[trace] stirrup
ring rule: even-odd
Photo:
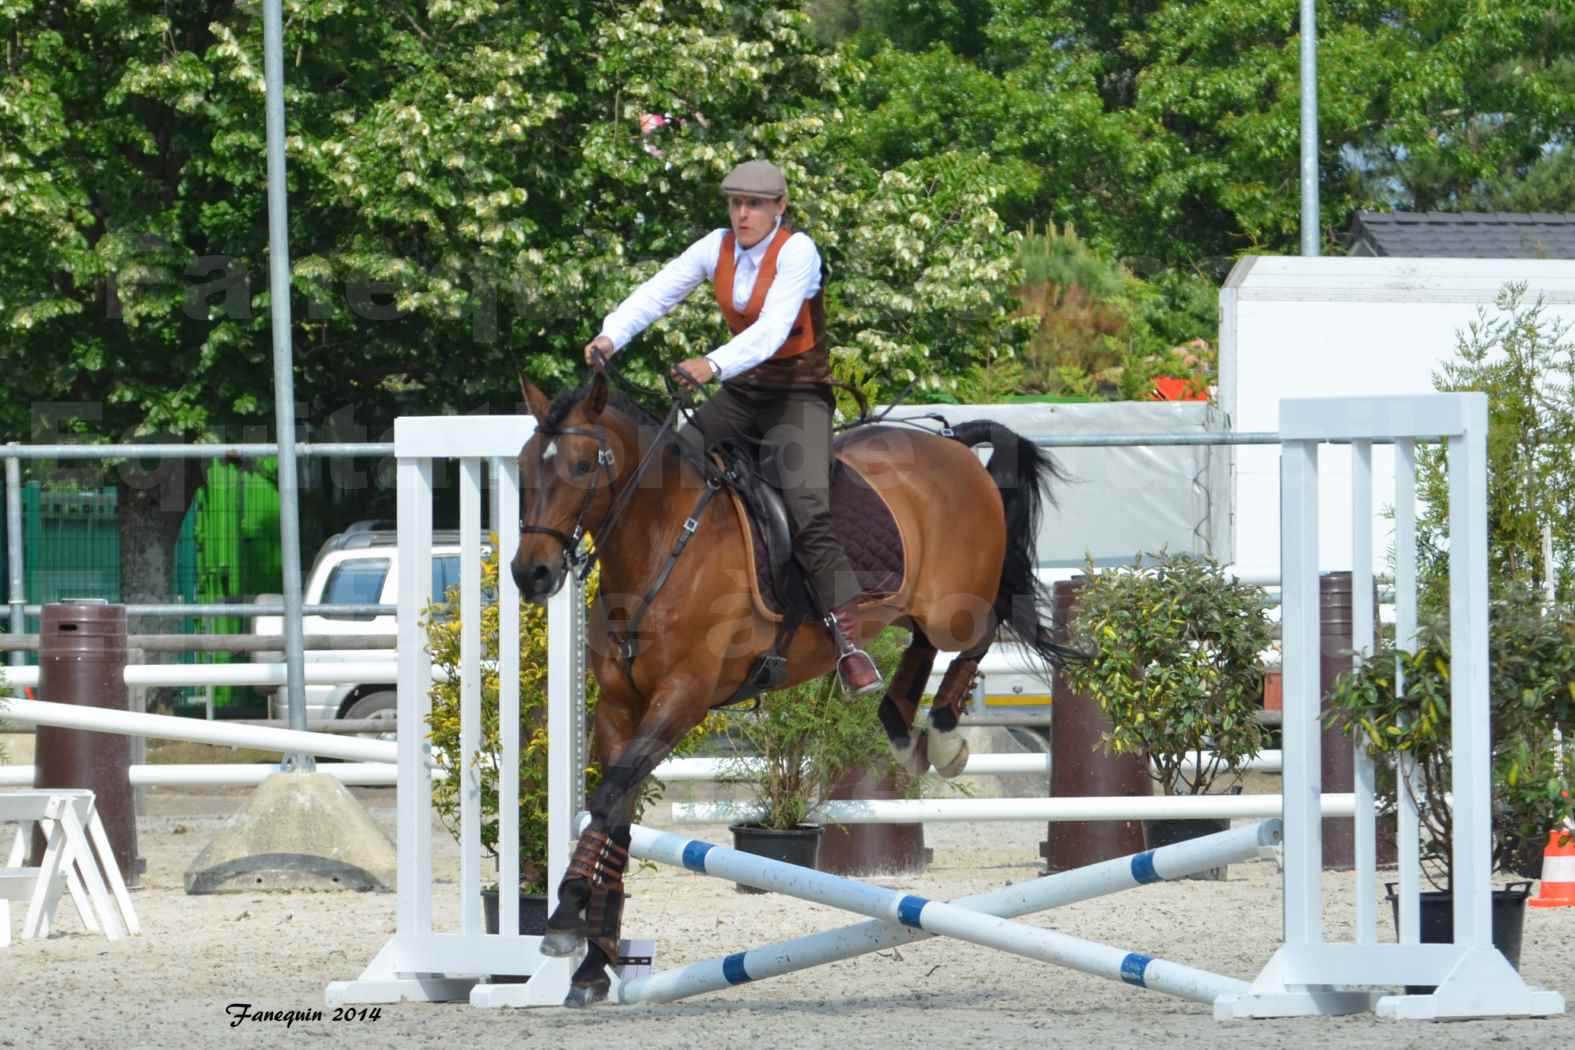
[[[851,646],[839,656],[836,667],[839,686],[848,697],[859,697],[869,695],[883,688],[884,682],[879,670],[872,658],[864,650]],[[844,662],[856,656],[864,659],[873,673],[873,678],[861,687],[853,686],[844,670]]]

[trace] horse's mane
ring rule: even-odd
[[[562,426],[570,411],[589,395],[590,383],[577,388],[560,393],[549,406],[547,417],[541,424],[543,430],[552,431]],[[608,388],[608,405],[628,415],[637,424],[659,426],[662,422],[656,415],[630,397],[615,389]]]
[[[608,388],[608,408],[616,409],[632,421],[636,430],[646,435],[641,440],[642,444],[650,439],[648,435],[662,427],[663,419],[635,399],[613,388]],[[703,477],[706,472],[697,448],[687,451],[682,447],[679,432],[669,429],[659,437],[649,451],[660,451],[662,462],[682,471],[685,464]],[[584,400],[590,392],[590,383],[579,388],[560,393],[549,406],[545,420],[541,424],[541,430],[550,432],[561,427],[574,407]]]

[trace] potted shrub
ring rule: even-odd
[[[724,732],[732,748],[732,757],[724,765],[723,782],[741,784],[750,800],[765,811],[762,819],[732,825],[735,849],[815,868],[823,826],[811,819],[813,810],[849,772],[865,768],[898,771],[877,713],[881,696],[844,697],[834,672],[789,688],[761,695],[758,707],[728,719]],[[890,675],[903,648],[900,632],[888,630],[872,642],[868,649],[886,677]],[[757,892],[740,884],[741,892]]]
[[[1145,755],[1151,775],[1165,795],[1206,795],[1220,783],[1237,790],[1244,765],[1264,747],[1264,732],[1257,716],[1263,691],[1262,655],[1273,643],[1267,598],[1261,588],[1237,581],[1206,556],[1161,554],[1156,560],[1098,573],[1089,565],[1089,583],[1080,593],[1073,629],[1074,644],[1090,655],[1085,662],[1069,664],[1064,672],[1075,689],[1091,697],[1114,725],[1101,739],[1108,753]],[[1229,820],[1144,821],[1145,838],[1149,848],[1229,828]],[[1199,877],[1223,878],[1223,868]]]
[[[1525,583],[1506,582],[1490,602],[1489,644],[1493,803],[1491,813],[1493,866],[1505,874],[1537,878],[1547,835],[1575,813],[1569,794],[1575,771],[1575,620],[1569,609],[1544,609],[1537,589]],[[1380,790],[1394,791],[1393,757],[1408,753],[1416,764],[1416,785],[1403,786],[1420,811],[1422,871],[1435,890],[1422,893],[1422,941],[1432,943],[1452,942],[1452,813],[1447,796],[1452,787],[1448,620],[1424,613],[1413,652],[1399,651],[1390,637],[1372,656],[1338,682],[1329,699],[1328,721],[1362,743],[1379,762]],[[1530,881],[1494,891],[1493,942],[1517,966],[1521,927]],[[1397,661],[1404,688],[1395,690]],[[1391,884],[1390,899],[1397,912],[1398,902]]]

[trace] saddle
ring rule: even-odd
[[[746,537],[751,567],[751,596],[758,613],[777,624],[789,616],[816,618],[803,569],[794,556],[789,518],[778,488],[767,480],[771,464],[761,465],[750,452],[726,444],[711,450],[723,472],[738,519]],[[860,586],[860,602],[879,602],[899,593],[906,578],[906,547],[897,523],[883,497],[847,462],[834,456],[830,478],[833,527],[852,564]]]

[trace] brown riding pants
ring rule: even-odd
[[[703,433],[707,445],[730,440],[755,451],[763,465],[767,479],[780,487],[793,532],[794,549],[826,611],[858,598],[860,590],[853,567],[833,529],[830,502],[830,476],[833,412],[830,396],[814,388],[760,391],[727,383],[696,411],[693,422]]]

